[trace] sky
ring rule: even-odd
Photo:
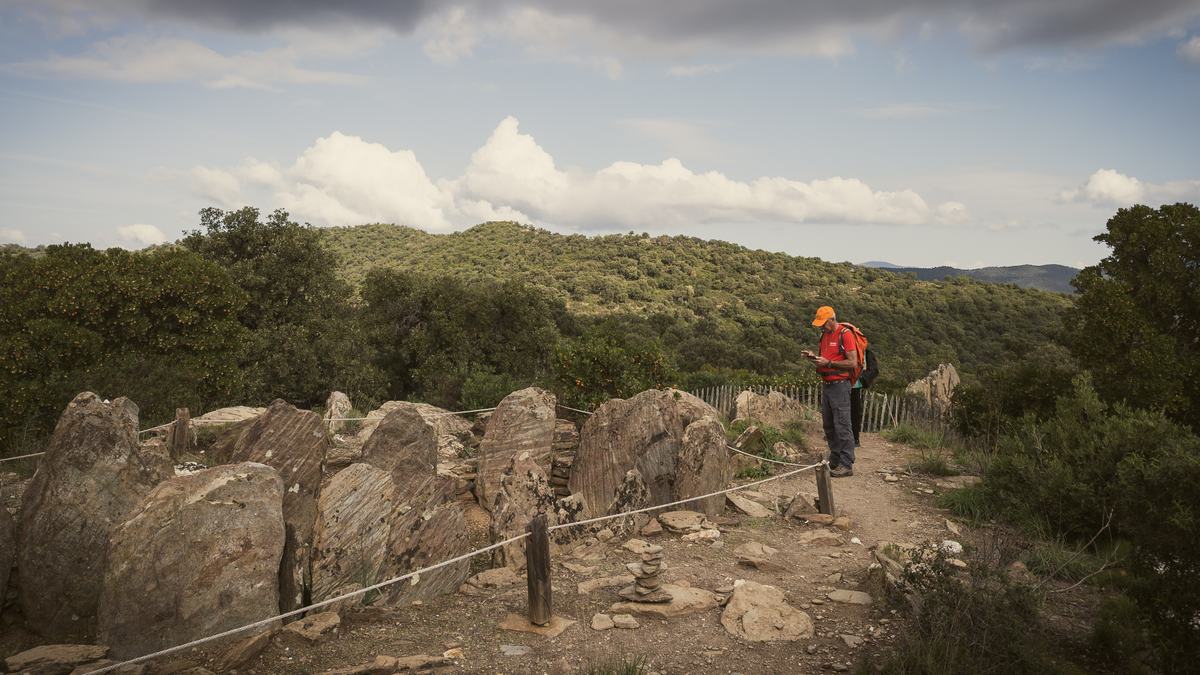
[[[835,261],[881,260],[910,266],[1044,264],[1091,265],[1107,253],[1093,238],[1123,205],[1200,202],[1200,0],[739,0],[346,1],[284,0],[0,0],[0,241],[30,246],[67,241],[133,248],[170,241],[197,227],[201,207],[286,209],[294,219],[323,227],[388,221],[443,234],[489,220],[515,220],[559,232],[683,234]]]

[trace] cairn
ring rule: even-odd
[[[650,545],[643,550],[640,562],[628,563],[625,567],[635,576],[635,583],[619,591],[619,596],[628,601],[643,603],[665,603],[671,601],[672,596],[661,588],[662,583],[659,577],[663,556],[663,547],[659,545]]]

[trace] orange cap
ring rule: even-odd
[[[818,308],[812,324],[819,327],[824,325],[829,319],[834,318],[835,314],[834,309],[830,306],[822,306]]]

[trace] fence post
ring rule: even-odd
[[[529,536],[525,546],[527,571],[528,605],[528,620],[534,625],[545,626],[551,622],[552,612],[549,541],[546,514],[538,513],[531,521],[528,527]]]
[[[188,407],[176,409],[176,417],[167,438],[167,444],[170,457],[177,458],[180,454],[190,452],[190,416]]]
[[[831,475],[828,463],[823,463],[816,468],[816,476],[819,506],[819,511],[824,514],[833,515],[835,509],[833,495]]]

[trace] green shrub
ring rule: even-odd
[[[644,656],[635,655],[633,656],[624,656],[610,660],[598,665],[590,666],[582,672],[588,675],[642,675],[648,671],[648,661]]]
[[[1157,671],[1151,667],[1153,652],[1145,615],[1136,602],[1124,595],[1115,595],[1105,599],[1101,605],[1098,618],[1093,626],[1090,642],[1098,661],[1110,667],[1113,671],[1133,675],[1151,675]]]
[[[925,548],[916,551],[904,574],[904,581],[917,597],[919,609],[904,623],[893,652],[876,668],[876,672],[910,675],[947,675],[961,673],[1008,675],[1014,673],[1040,674],[1057,672],[1042,631],[1038,629],[1040,600],[1029,588],[1011,582],[1003,572],[985,565],[972,564],[970,573],[964,578],[956,574],[937,550]]]

